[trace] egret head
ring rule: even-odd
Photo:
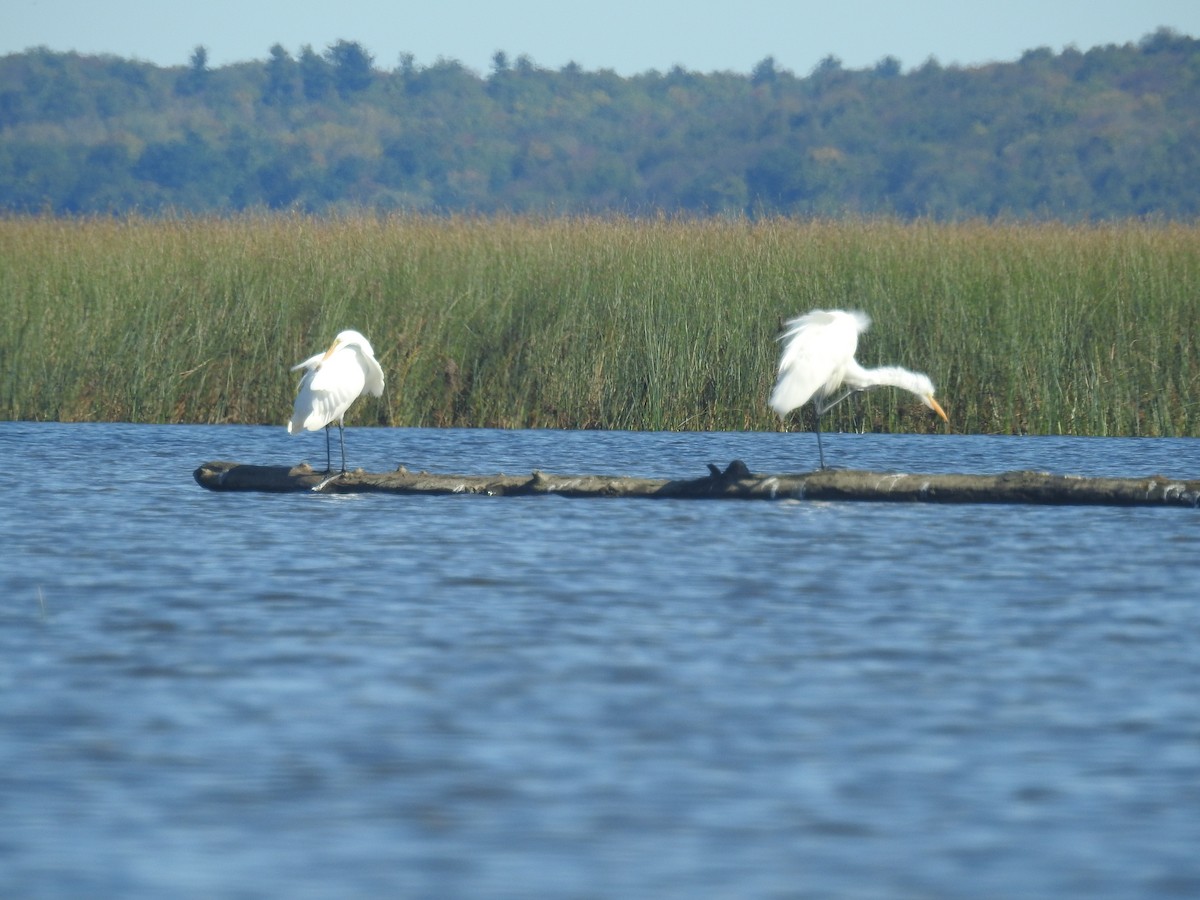
[[[360,332],[351,329],[340,332],[326,352],[323,358],[328,358],[342,346],[357,346],[368,356],[374,357],[373,350],[368,340]]]

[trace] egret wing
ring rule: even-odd
[[[309,368],[301,382],[292,417],[288,425],[289,432],[303,430],[317,430],[335,421],[340,421],[352,403],[363,391],[365,380],[364,373],[353,352],[333,354]]]
[[[806,403],[817,394],[828,395],[836,391],[856,350],[858,334],[869,326],[869,319],[865,314],[818,310],[790,320],[781,339],[784,343],[777,380],[768,403],[776,413],[782,416]]]
[[[291,367],[290,371],[296,371],[302,369],[311,370],[320,364],[326,354],[323,352],[315,355]]]
[[[382,396],[385,382],[383,370],[373,355],[364,355],[362,360],[365,378],[364,391],[376,397]]]

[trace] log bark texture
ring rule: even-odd
[[[738,459],[723,470],[709,463],[709,475],[689,480],[650,479],[609,475],[557,475],[536,471],[529,475],[455,475],[399,470],[386,473],[353,472],[331,475],[315,472],[306,463],[295,467],[249,465],[222,461],[207,462],[194,471],[195,480],[208,490],[223,491],[431,494],[477,494],[497,496],[559,495],[573,497],[614,497],[839,500],[846,501],[1134,506],[1179,506],[1195,508],[1200,504],[1200,480],[1183,480],[1154,476],[1131,478],[1093,478],[1024,470],[994,475],[944,474],[909,474],[833,469],[796,474],[754,474]]]

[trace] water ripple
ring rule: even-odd
[[[211,495],[193,485],[190,470],[209,458],[288,464],[309,451],[277,429],[0,423],[0,439],[38,464],[7,484],[0,579],[0,797],[0,892],[5,896],[409,895],[414,896],[961,896],[965,884],[978,896],[1192,896],[1200,886],[1198,635],[1192,571],[1198,520],[1187,511],[453,497]],[[355,428],[348,437],[362,463],[470,473],[548,471],[691,477],[738,457],[760,472],[810,465],[811,435],[452,431]],[[1195,476],[1198,441],[832,435],[827,448],[837,463],[904,471],[1045,469],[1103,475],[1142,473]],[[81,484],[77,473],[114,470],[111,483]]]

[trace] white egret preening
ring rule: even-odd
[[[355,400],[365,392],[377,397],[383,394],[384,375],[368,340],[358,331],[346,330],[338,334],[329,349],[293,366],[291,371],[306,370],[300,383],[291,418],[287,425],[288,434],[295,434],[302,430],[315,431],[322,428],[326,430],[327,464],[326,473],[332,472],[329,429],[335,421],[338,425],[342,459],[341,472],[346,473],[344,442],[344,415]]]
[[[869,328],[871,319],[862,311],[815,310],[787,321],[784,333],[779,338],[783,345],[777,380],[769,399],[769,405],[781,418],[811,400],[814,405],[820,467],[825,468],[820,430],[820,416],[853,393],[877,387],[896,387],[912,393],[944,420],[949,421],[946,413],[934,398],[934,387],[928,376],[896,366],[888,366],[870,369],[862,367],[854,358],[859,335]]]

